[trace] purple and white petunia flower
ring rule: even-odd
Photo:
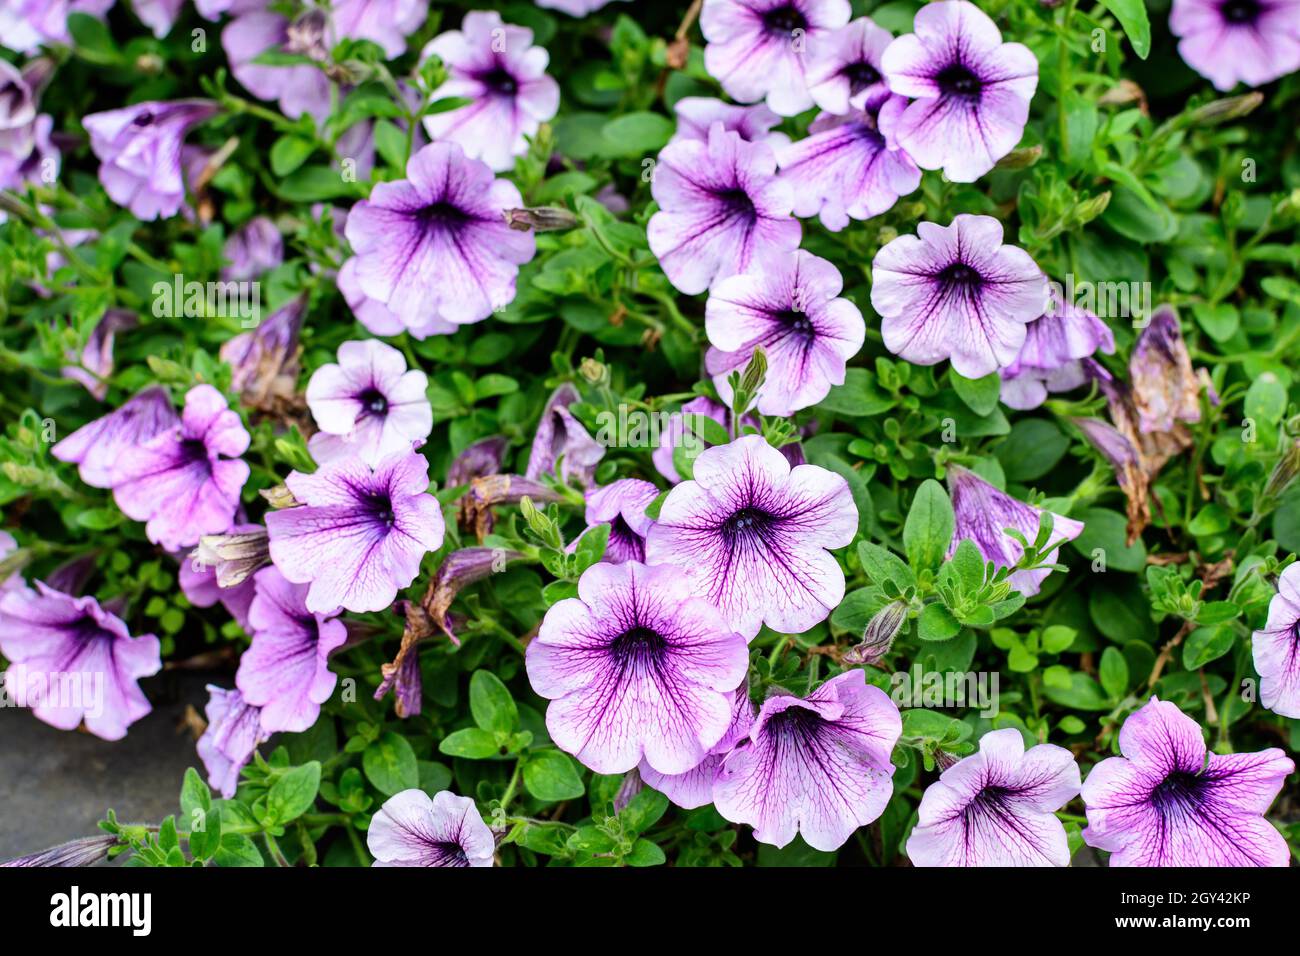
[[[367,832],[367,845],[377,867],[492,867],[496,841],[472,799],[441,791],[431,798],[424,790],[409,789],[392,796],[374,816]]]
[[[1027,324],[1025,340],[1015,361],[1001,371],[1001,401],[1013,409],[1028,410],[1040,406],[1050,393],[1069,391],[1084,384],[1088,377],[1081,360],[1101,351],[1110,355],[1116,349],[1113,334],[1108,325],[1091,312],[1066,301],[1054,289],[1049,308],[1042,316]]]
[[[764,349],[769,369],[757,398],[757,409],[763,415],[784,417],[822,401],[833,386],[844,384],[848,360],[858,353],[865,339],[865,323],[857,306],[839,295],[844,285],[839,271],[831,262],[799,249],[792,255],[760,259],[748,273],[724,279],[713,287],[706,306],[706,332],[712,347],[706,355],[706,367],[722,400],[730,404],[733,398],[728,376],[748,364],[756,347]]]
[[[1278,580],[1278,592],[1270,602],[1266,627],[1253,633],[1252,648],[1254,665],[1261,678],[1260,701],[1264,707],[1286,717],[1300,720],[1300,564],[1292,564],[1283,571]]]
[[[194,546],[204,534],[220,534],[231,527],[250,468],[240,457],[248,448],[251,439],[237,412],[230,409],[224,396],[212,385],[200,384],[188,391],[179,425],[154,437],[148,443],[124,449],[112,490],[119,509],[136,521],[145,521],[147,538],[171,551]]]
[[[223,256],[228,264],[221,271],[222,279],[239,281],[256,279],[264,273],[279,266],[283,261],[283,237],[271,218],[264,216],[256,216],[243,225],[228,238],[223,248]]]
[[[842,116],[823,112],[809,127],[809,136],[777,151],[780,178],[791,185],[795,199],[794,214],[802,218],[817,216],[830,231],[841,231],[852,220],[867,220],[890,209],[900,197],[914,191],[921,181],[921,171],[893,139],[893,130],[907,102],[900,97],[887,96],[864,111],[852,110]]]
[[[716,123],[721,123],[724,129],[736,133],[747,142],[765,143],[777,151],[791,141],[786,134],[772,131],[783,119],[762,103],[747,106],[731,104],[712,97],[684,97],[676,102],[674,109],[677,119],[677,129],[669,144],[684,141],[708,142],[710,128]]]
[[[94,597],[72,597],[36,580],[33,589],[23,588],[0,593],[0,651],[10,664],[4,675],[6,695],[21,706],[28,706],[37,718],[61,730],[72,730],[84,722],[87,731],[108,741],[124,738],[130,725],[152,710],[137,682],[161,671],[160,642],[152,633],[131,637],[123,620],[103,609]]]
[[[402,352],[374,339],[344,342],[338,349],[338,364],[324,364],[313,374],[306,391],[306,400],[319,429],[309,442],[309,450],[319,465],[354,454],[371,467],[387,456],[408,449],[429,436],[433,425],[432,407],[426,395],[427,375],[418,369],[408,370]]]
[[[704,450],[693,463],[693,479],[679,483],[666,497],[646,539],[647,563],[673,565],[692,587],[720,609],[731,627],[751,640],[764,624],[783,634],[803,633],[826,618],[844,597],[845,573],[828,550],[848,546],[858,530],[858,512],[845,478],[815,465],[792,466],[785,456],[756,434]]]
[[[385,458],[373,470],[355,456],[326,464],[313,474],[290,473],[285,484],[301,506],[272,511],[265,516],[273,562],[290,582],[312,585],[304,602],[313,614],[328,614],[341,607],[358,613],[388,609],[400,590],[412,584],[424,555],[442,546],[446,526],[437,500],[429,494],[428,459],[410,450]]]
[[[232,76],[259,100],[278,101],[282,113],[294,120],[305,114],[322,121],[330,114],[331,83],[322,70],[311,64],[271,65],[254,62],[269,50],[307,55],[307,51],[298,48],[291,35],[291,22],[285,17],[266,8],[267,4],[261,3],[258,7],[235,16],[222,31],[222,44]]]
[[[914,18],[914,32],[895,39],[885,51],[880,62],[891,91],[914,100],[900,119],[896,133],[899,143],[923,169],[943,169],[949,181],[972,182],[984,175],[1020,142],[1038,80],[1038,63],[1033,53],[1021,43],[1003,43],[1001,34],[991,18],[968,0],[941,0],[923,5]]]
[[[1013,567],[1025,552],[1020,542],[1005,532],[1008,528],[1017,530],[1032,544],[1040,529],[1043,512],[1004,493],[974,473],[957,465],[948,464],[948,482],[955,518],[955,530],[946,557],[951,558],[962,540],[971,540],[978,548],[983,558],[999,567]],[[1077,538],[1084,528],[1083,522],[1053,513],[1052,548],[1043,558],[1049,563],[1055,563],[1060,546]],[[1010,573],[1009,584],[1027,597],[1037,594],[1051,569],[1040,568],[1035,570],[1020,570]]]
[[[659,489],[648,481],[628,478],[586,491],[585,519],[589,530],[599,525],[609,524],[610,532],[603,560],[610,563],[619,564],[629,561],[645,562],[645,537],[653,521],[644,511],[659,495]]]
[[[823,852],[837,850],[857,828],[879,819],[893,792],[891,752],[902,732],[900,712],[884,691],[866,683],[863,670],[855,669],[830,679],[805,698],[779,692],[765,700],[748,734],[724,757],[714,785],[714,805],[724,819],[753,826],[755,840],[784,848],[799,833],[808,845]]]
[[[69,13],[78,12],[102,19],[116,0],[0,0],[0,35],[3,39],[3,46],[21,53],[33,53],[42,45],[53,43],[67,44],[72,40],[66,26]]]
[[[1081,787],[1088,823],[1082,837],[1089,846],[1110,852],[1110,866],[1228,866],[1239,867],[1288,866],[1290,855],[1285,838],[1263,817],[1289,775],[1295,772],[1294,763],[1277,747],[1258,752],[1221,755],[1207,750],[1199,725],[1174,704],[1154,698],[1127,718],[1119,733],[1121,756],[1106,758],[1094,766]]]
[[[808,66],[807,79],[810,95],[820,109],[828,113],[841,115],[871,109],[889,96],[889,89],[881,68],[882,55],[894,36],[867,17],[860,17],[832,33],[823,44],[818,55]]]
[[[414,324],[407,324],[383,303],[367,296],[361,288],[356,275],[357,258],[353,256],[344,262],[337,275],[337,286],[360,323],[372,334],[382,336],[396,336],[406,332],[419,341],[433,335],[455,334],[459,326],[434,315],[421,316],[412,320]]]
[[[344,231],[356,254],[355,278],[362,294],[388,307],[407,327],[419,328],[435,317],[458,325],[480,321],[515,298],[518,268],[536,254],[534,233],[512,230],[504,221],[503,210],[524,205],[517,186],[505,179],[496,179],[487,164],[466,157],[458,143],[434,143],[419,150],[407,164],[407,179],[375,185],[369,198],[353,206]]]
[[[871,304],[882,317],[881,332],[887,349],[914,364],[932,365],[949,358],[954,369],[965,378],[977,379],[1014,363],[1026,338],[1026,324],[1040,317],[1048,308],[1049,285],[1040,269],[1026,251],[1003,243],[1002,223],[989,216],[958,214],[947,228],[931,222],[919,222],[916,235],[899,236],[878,250],[872,265]]]
[[[83,482],[96,488],[112,488],[121,476],[121,465],[127,450],[147,444],[158,435],[171,431],[181,423],[164,388],[152,386],[139,392],[118,409],[87,424],[56,444],[50,452],[59,460],[77,465]]]
[[[119,109],[87,115],[81,120],[90,138],[91,148],[100,162],[99,179],[108,195],[119,205],[129,209],[136,218],[147,221],[177,215],[185,201],[186,179],[182,166],[183,139],[190,129],[215,115],[220,110],[216,102],[192,99],[169,102],[146,102]]]
[[[243,767],[247,765],[258,745],[270,736],[262,727],[260,709],[247,703],[238,690],[228,690],[208,684],[209,699],[205,709],[207,727],[195,746],[207,772],[209,784],[226,799],[234,797]]]
[[[550,58],[545,48],[534,46],[532,29],[505,23],[496,11],[471,11],[465,15],[460,29],[442,33],[429,42],[420,57],[438,56],[447,70],[447,80],[430,95],[434,98],[463,97],[472,101],[461,108],[425,116],[423,122],[430,139],[458,143],[470,158],[481,160],[497,173],[512,170],[516,157],[527,153],[529,138],[558,112],[560,97],[559,84],[545,72]]]
[[[850,22],[851,8],[848,0],[706,0],[700,14],[700,28],[707,42],[704,54],[705,67],[731,98],[746,104],[766,99],[767,105],[781,116],[794,116],[813,106],[808,77],[813,64],[829,53],[833,33]]]
[[[1065,827],[1054,814],[1080,793],[1080,771],[1071,751],[1048,743],[1026,749],[1022,733],[1014,727],[987,732],[980,740],[978,751],[944,770],[939,780],[926,789],[919,807],[919,820],[907,842],[906,852],[914,866],[969,867],[1020,866],[1069,866],[1070,854]]]
[[[525,656],[528,675],[534,691],[551,701],[545,714],[548,732],[557,745],[600,774],[624,773],[644,763],[663,774],[679,774],[695,768],[722,738],[732,720],[732,696],[747,674],[748,652],[744,638],[733,631],[713,605],[694,595],[679,569],[630,561],[622,564],[597,563],[584,572],[578,583],[578,597],[561,600],[549,609]]]
[[[757,715],[757,710],[750,699],[748,684],[744,683],[735,692],[732,704],[732,721],[724,735],[695,768],[680,774],[660,774],[643,761],[639,768],[639,775],[646,785],[664,794],[676,805],[684,809],[694,809],[713,802],[713,788],[724,758],[738,742],[746,737]]]
[[[706,142],[687,140],[670,144],[661,151],[652,181],[652,193],[660,208],[647,225],[648,242],[673,286],[687,294],[704,292],[715,281],[746,271],[760,254],[791,254],[799,245],[802,229],[791,213],[795,201],[791,187],[777,178],[775,155],[767,143],[750,143],[714,122]]]
[[[1252,87],[1263,85],[1300,69],[1300,0],[1174,0],[1170,15],[1170,31],[1179,38],[1178,51],[1183,60],[1222,91],[1229,91],[1240,82]]]
[[[543,8],[557,10],[574,17],[583,17],[602,8],[610,2],[617,2],[617,0],[536,0],[537,6]]]
[[[596,467],[604,456],[605,449],[572,414],[568,407],[581,399],[573,384],[564,383],[553,392],[542,412],[530,451],[525,477],[533,481],[545,474],[552,474],[566,482],[576,481],[584,485],[592,484]]]
[[[77,364],[65,366],[60,370],[62,375],[83,385],[90,394],[100,401],[105,401],[109,388],[108,379],[112,376],[115,365],[114,352],[116,333],[138,327],[139,321],[135,313],[124,309],[109,308],[94,326],[79,354],[74,352],[68,354],[68,358]]]
[[[314,725],[320,714],[321,704],[329,698],[338,680],[328,667],[328,655],[347,640],[347,627],[331,613],[308,612],[305,602],[309,586],[289,582],[276,567],[266,567],[255,574],[255,594],[248,617],[253,636],[251,645],[241,656],[235,683],[248,703],[261,708],[261,727],[268,732],[302,732]]]
[[[37,113],[38,94],[53,72],[52,62],[44,57],[29,62],[20,69],[7,61],[0,59],[0,189],[21,190],[25,182],[52,182],[59,172],[60,155],[51,138],[53,119],[47,114]],[[0,28],[0,33],[8,45],[9,34]],[[0,222],[4,222],[8,215],[0,211]]]

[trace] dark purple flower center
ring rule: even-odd
[[[395,516],[391,498],[386,492],[370,492],[364,499],[364,508],[372,519],[388,528],[392,528],[395,523]]]
[[[841,73],[849,80],[851,93],[856,94],[881,81],[881,76],[877,69],[869,62],[863,61],[847,65]]]
[[[415,211],[415,217],[421,226],[427,230],[449,230],[454,231],[471,220],[470,216],[457,206],[448,202],[436,202]]]
[[[717,198],[724,211],[724,215],[729,218],[737,218],[747,222],[753,222],[757,217],[757,211],[752,200],[747,192],[740,187],[716,193]]]
[[[1227,0],[1220,7],[1221,14],[1226,22],[1234,24],[1246,24],[1253,23],[1259,16],[1261,12],[1261,6],[1258,0]]]
[[[954,63],[940,71],[935,79],[942,93],[948,96],[972,100],[979,98],[982,87],[981,81],[968,67],[960,63]]]
[[[636,533],[620,513],[612,520],[606,560],[610,560],[609,555],[614,549],[616,544],[625,552],[630,552],[633,559],[640,561],[644,560],[644,541],[640,535]]]
[[[610,646],[610,651],[617,663],[625,668],[656,663],[660,660],[668,648],[668,644],[664,637],[655,630],[637,624],[615,637]]]
[[[480,75],[478,80],[491,92],[503,96],[514,96],[518,91],[518,81],[504,66],[498,65],[494,68]]]
[[[777,314],[777,319],[788,332],[803,340],[807,343],[816,338],[816,329],[806,313],[793,309],[788,309]]]
[[[198,467],[210,473],[211,464],[206,444],[200,439],[181,439],[179,456],[182,467]]]
[[[447,867],[469,867],[468,858],[463,848],[459,843],[452,841],[438,841],[430,843],[430,847],[435,865]]]
[[[950,264],[937,274],[936,280],[953,293],[964,295],[977,293],[983,284],[983,278],[979,272],[965,263],[959,261]]]
[[[389,406],[387,398],[375,388],[371,387],[366,389],[358,395],[357,399],[363,407],[364,413],[372,416],[379,417],[386,415]]]
[[[1152,791],[1150,799],[1155,809],[1163,815],[1182,812],[1199,804],[1203,796],[1206,781],[1203,777],[1186,771],[1176,770],[1170,774]]]
[[[796,30],[806,30],[809,24],[802,12],[796,5],[791,3],[776,7],[763,14],[763,24],[768,33],[790,35]]]
[[[131,123],[137,127],[147,127],[151,125],[157,117],[149,110],[145,109],[136,114]]]
[[[762,535],[776,524],[777,520],[776,516],[758,507],[749,506],[736,511],[721,524],[721,533],[729,545],[739,541]]]
[[[813,742],[827,722],[818,713],[806,707],[792,706],[774,715],[767,722],[765,731],[787,740],[794,746]]]

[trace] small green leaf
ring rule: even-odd
[[[568,756],[557,750],[548,750],[529,757],[523,768],[523,778],[526,789],[534,797],[545,802],[555,802],[581,797],[585,791],[584,784]]]
[[[961,625],[948,609],[941,603],[930,603],[924,608],[918,618],[918,637],[924,641],[946,641],[956,636],[960,631]]]
[[[509,691],[495,675],[485,670],[477,670],[470,680],[470,709],[475,722],[483,731],[509,733],[517,729],[519,717],[517,707]]]
[[[291,769],[277,780],[268,793],[267,798],[268,811],[276,822],[281,824],[289,822],[300,816],[313,806],[319,789],[321,774],[321,763],[313,761],[307,764]]]
[[[1099,676],[1102,687],[1110,696],[1112,700],[1119,700],[1127,690],[1129,678],[1129,672],[1127,663],[1122,653],[1118,648],[1112,646],[1106,648],[1102,653],[1099,666]]]
[[[919,486],[906,519],[903,535],[904,544],[909,560],[914,568],[937,568],[943,560],[955,529],[955,520],[951,503],[942,485],[932,479],[928,479]]]
[[[406,738],[392,731],[387,731],[365,748],[362,757],[362,766],[368,780],[382,793],[387,796],[419,786],[419,770],[415,752]]]
[[[996,371],[979,379],[967,379],[950,368],[948,377],[957,394],[972,412],[982,417],[989,414],[997,407],[1001,385],[1001,377]]]
[[[452,732],[440,742],[439,751],[447,756],[481,759],[497,756],[500,750],[495,737],[492,733],[476,728],[468,728]]]
[[[1220,625],[1219,626],[1198,628],[1188,635],[1183,650],[1183,663],[1187,670],[1194,671],[1227,654],[1233,647],[1235,636],[1231,627]]]
[[[1102,0],[1103,5],[1115,16],[1127,35],[1135,53],[1144,60],[1148,57],[1151,47],[1151,27],[1144,0]]]

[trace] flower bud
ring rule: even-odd
[[[854,664],[876,664],[888,654],[897,635],[905,622],[909,606],[906,601],[896,600],[882,607],[873,617],[864,630],[862,642],[848,651],[843,658],[845,663]]]
[[[536,232],[563,231],[575,228],[579,225],[579,221],[573,213],[563,208],[551,207],[510,208],[504,211],[505,221],[512,230],[525,232],[532,231]]]

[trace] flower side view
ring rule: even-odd
[[[468,158],[457,143],[433,143],[419,150],[407,164],[406,179],[375,185],[369,199],[358,202],[348,215],[345,233],[356,254],[355,276],[359,289],[367,297],[385,305],[406,327],[419,328],[434,316],[455,325],[477,322],[514,300],[519,266],[533,258],[536,248],[534,235],[509,229],[502,211],[524,205],[517,186],[507,180],[495,178],[486,163]]]
[[[892,34],[865,16],[830,34],[824,46],[824,52],[808,67],[807,78],[810,95],[820,109],[828,113],[841,115],[856,111],[863,111],[887,98],[889,90],[881,69],[881,62],[884,51],[894,39]]]
[[[374,816],[367,832],[367,846],[378,867],[492,867],[495,842],[492,832],[483,821],[473,800],[443,790],[431,797],[422,790],[409,789],[392,796]]]
[[[919,808],[919,819],[906,844],[907,855],[915,866],[1068,866],[1070,858],[1066,829],[1054,813],[1075,797],[1080,791],[1080,771],[1070,750],[1050,744],[1039,744],[1026,750],[1022,734],[1015,727],[987,732],[980,740],[979,751],[943,771],[939,780],[926,789]]]
[[[272,561],[290,582],[311,585],[304,604],[312,614],[330,614],[340,607],[357,612],[386,610],[400,591],[414,581],[424,554],[441,548],[446,527],[438,501],[429,494],[428,459],[410,451],[385,458],[373,470],[355,457],[324,465],[315,474],[290,473],[285,485],[302,506],[273,511],[265,515]]]
[[[1279,578],[1277,592],[1270,602],[1265,628],[1253,632],[1252,649],[1255,668],[1261,677],[1260,702],[1266,708],[1291,719],[1300,719],[1300,564],[1292,564],[1283,571]]]
[[[1043,315],[1050,291],[1045,277],[1028,253],[1012,245],[1003,245],[1003,225],[993,217],[959,214],[947,228],[931,222],[919,222],[916,236],[900,236],[879,249],[873,262],[872,305],[882,317],[881,330],[887,349],[914,364],[932,365],[949,358],[954,369],[965,378],[977,379],[1014,363],[1026,338],[1026,324]]]
[[[843,278],[833,264],[801,249],[790,256],[759,259],[751,272],[726,279],[714,286],[706,306],[706,332],[713,347],[706,353],[706,366],[724,403],[733,401],[728,376],[747,365],[756,347],[764,349],[769,369],[757,399],[757,410],[765,415],[786,416],[824,400],[832,386],[844,384],[847,362],[863,347],[866,325],[856,305],[841,296]]]
[[[989,16],[967,0],[942,0],[924,5],[915,16],[913,33],[896,38],[882,55],[882,68],[892,92],[914,99],[898,123],[897,137],[901,145],[923,169],[942,169],[951,182],[974,182],[1020,143],[1038,80],[1038,63],[1032,52],[1020,43],[1003,43],[1001,34]]]
[[[644,511],[659,495],[659,489],[649,482],[638,479],[620,479],[587,492],[585,518],[589,530],[601,524],[609,524],[610,532],[603,561],[617,564],[629,561],[645,562],[645,537],[654,521]]]
[[[714,804],[724,819],[753,826],[755,840],[784,848],[798,833],[812,848],[829,852],[843,845],[856,829],[878,819],[893,793],[891,752],[903,729],[898,709],[881,689],[866,684],[863,670],[854,669],[829,680],[804,699],[787,693],[768,697],[749,732],[723,760],[714,787]]]
[[[1252,87],[1260,86],[1300,69],[1300,0],[1173,0],[1168,28],[1179,39],[1178,52],[1187,65],[1207,78],[1221,91],[1230,91],[1240,82]]]
[[[325,463],[354,454],[371,467],[388,455],[409,449],[413,442],[427,439],[433,427],[432,409],[426,395],[428,380],[424,371],[407,369],[405,357],[397,349],[375,340],[345,342],[338,348],[338,364],[324,364],[313,374],[306,391],[306,401],[320,430],[309,442],[309,449],[317,463]]]
[[[587,569],[578,582],[578,597],[565,599],[550,607],[526,653],[527,674],[535,692],[549,700],[545,725],[557,745],[600,774],[628,772],[642,762],[662,774],[680,774],[696,767],[725,734],[732,718],[732,694],[745,678],[749,658],[744,638],[735,633],[711,604],[693,595],[677,568],[647,566],[637,562],[612,564],[600,562]]]
[[[790,254],[798,247],[803,229],[791,215],[794,199],[790,185],[777,179],[775,154],[767,143],[749,143],[715,121],[705,142],[686,140],[670,144],[661,151],[652,181],[652,193],[660,208],[647,225],[649,245],[672,284],[683,293],[699,294],[721,279],[746,271],[761,253]]]
[[[1296,766],[1280,749],[1225,755],[1208,752],[1199,725],[1170,702],[1154,698],[1127,718],[1118,735],[1122,756],[1105,758],[1090,771],[1081,789],[1089,824],[1082,834],[1087,845],[1110,852],[1110,866],[1288,866],[1290,856],[1285,839],[1263,816]]]
[[[858,512],[845,479],[825,469],[809,464],[794,466],[760,436],[752,435],[704,451],[694,462],[694,479],[682,482],[667,495],[646,540],[647,563],[674,565],[696,590],[721,610],[730,626],[751,640],[764,624],[781,633],[802,633],[826,618],[844,597],[844,571],[827,549],[844,547],[852,541],[858,528]]]
[[[1001,371],[1000,400],[1009,407],[1025,411],[1040,406],[1050,393],[1069,391],[1084,384],[1088,377],[1080,361],[1100,351],[1110,355],[1115,349],[1114,336],[1109,327],[1093,313],[1065,301],[1053,290],[1050,306],[1043,315],[1027,324],[1025,341],[1015,361]]]
[[[471,101],[467,106],[423,117],[424,127],[432,140],[458,143],[470,159],[480,159],[496,172],[512,170],[515,158],[528,152],[527,138],[536,134],[542,123],[554,118],[560,103],[559,84],[545,73],[550,57],[544,48],[533,45],[533,30],[505,23],[496,11],[466,13],[460,29],[442,33],[427,44],[420,59],[438,56],[448,71],[448,79],[431,94],[433,100],[460,96]]]
[[[116,410],[87,424],[59,442],[50,451],[57,460],[76,464],[82,481],[95,488],[112,488],[122,475],[121,465],[128,450],[145,445],[160,434],[174,430],[180,422],[166,390],[160,386],[151,386],[138,393]]]
[[[247,765],[258,745],[270,736],[262,727],[260,708],[248,704],[238,690],[227,690],[208,684],[209,699],[205,709],[207,725],[196,746],[197,752],[208,774],[208,782],[226,799],[234,798],[243,767]]]

